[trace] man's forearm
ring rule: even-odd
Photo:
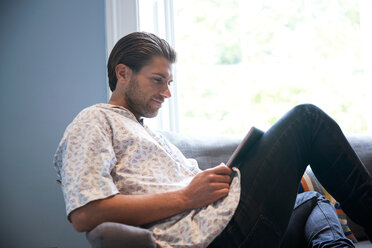
[[[120,194],[104,199],[91,202],[86,205],[71,212],[70,217],[72,223],[75,229],[80,232],[89,231],[101,223],[106,222],[117,222],[137,226],[146,224],[175,215],[189,209],[186,198],[183,195],[182,190],[178,191],[158,194],[146,195],[124,195]]]
[[[80,232],[89,231],[101,223],[106,222],[117,222],[137,226],[146,224],[169,217],[188,210],[202,207],[212,203],[228,195],[230,178],[232,170],[223,164],[218,166],[204,171],[195,176],[188,186],[178,191],[146,195],[124,195],[120,194],[104,199],[91,202],[86,205],[71,212],[70,218],[75,229]]]

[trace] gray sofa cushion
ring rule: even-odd
[[[240,143],[243,137],[226,136],[191,136],[183,135],[175,133],[163,132],[159,132],[164,136],[173,144],[179,148],[186,158],[192,158],[197,160],[200,168],[204,170],[208,168],[214,167],[222,163],[226,163],[236,148]]]
[[[372,135],[353,135],[351,136],[347,136],[348,140],[360,158],[361,160],[369,171],[371,174],[372,172]]]
[[[86,233],[86,237],[93,248],[117,248],[129,247],[132,248],[153,248],[157,246],[151,234],[151,232],[146,229],[141,228],[118,223],[106,222],[99,225],[91,231]]]
[[[229,158],[235,149],[240,143],[243,137],[231,136],[190,136],[160,131],[160,133],[168,139],[168,140],[179,148],[187,158],[193,158],[198,161],[200,168],[205,169],[215,166],[222,162],[226,163]],[[349,135],[347,138],[349,142],[369,171],[372,172],[372,135]]]
[[[370,173],[372,173],[372,135],[351,135],[347,137],[347,138],[353,148]],[[363,240],[367,239],[362,227],[353,222],[350,218],[347,217],[348,224],[355,236],[358,240]],[[371,243],[368,242],[370,246],[368,247],[372,247]]]

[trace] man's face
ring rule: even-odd
[[[137,118],[144,117],[151,118],[156,116],[165,99],[171,97],[169,86],[173,79],[171,69],[172,64],[164,57],[154,57],[150,63],[142,68],[138,73],[133,75],[129,83],[125,88],[124,97],[128,108]]]

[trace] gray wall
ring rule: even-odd
[[[1,117],[0,128],[0,164],[1,168],[0,185],[0,231],[1,235],[0,247],[89,247],[84,235],[76,233],[66,219],[63,198],[60,188],[55,182],[55,172],[52,161],[55,150],[66,126],[81,109],[98,102],[106,102],[105,37],[105,5],[103,0],[23,0],[1,0],[0,5],[0,110]]]

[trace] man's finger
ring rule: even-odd
[[[222,174],[224,175],[218,174],[213,178],[214,183],[215,182],[224,183],[229,183],[230,181],[230,175]]]
[[[231,175],[232,173],[232,172],[231,168],[227,167],[225,164],[221,164],[213,168],[213,172],[220,175]]]
[[[210,185],[214,188],[214,190],[226,189],[224,188],[229,189],[229,186],[231,186],[227,183],[214,183]]]

